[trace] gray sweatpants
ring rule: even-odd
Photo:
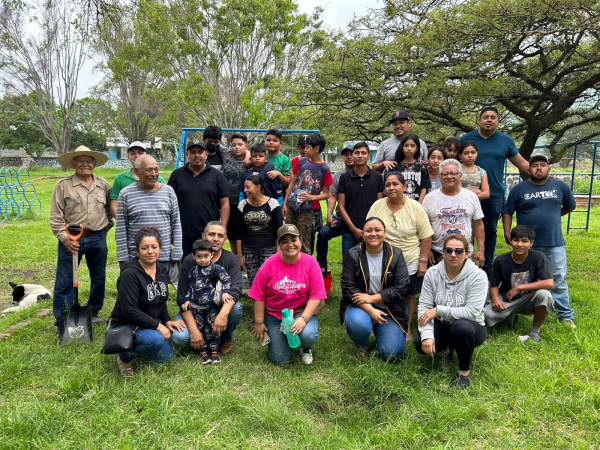
[[[534,309],[539,306],[544,305],[549,314],[554,307],[554,300],[549,290],[541,289],[541,290],[529,292],[515,300],[509,302],[501,297],[501,300],[506,304],[506,309],[501,311],[494,311],[492,308],[492,301],[486,303],[484,312],[485,316],[485,323],[487,327],[492,327],[508,318],[517,314],[529,315],[534,313]]]

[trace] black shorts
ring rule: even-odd
[[[414,275],[410,275],[409,278],[409,283],[407,291],[405,295],[415,295],[420,294],[422,288],[423,278],[424,277],[418,277],[416,273]]]

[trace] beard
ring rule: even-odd
[[[538,176],[534,175],[536,174],[531,174],[530,176],[531,180],[538,182],[547,180],[549,176],[549,172],[546,172],[548,173]]]

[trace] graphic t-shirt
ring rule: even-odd
[[[480,167],[476,165],[474,171],[470,172],[461,166],[459,170],[462,175],[461,180],[461,184],[463,188],[472,189],[476,189],[481,190],[481,184],[483,176],[486,174],[486,171]]]
[[[553,178],[548,178],[546,183],[542,185],[534,185],[529,180],[519,183],[512,189],[502,212],[511,215],[516,211],[518,224],[528,226],[534,230],[536,234],[534,242],[534,248],[540,246],[564,246],[565,242],[562,233],[561,208],[574,208],[576,204],[575,199],[568,185],[563,181]]]
[[[500,295],[504,298],[509,290],[519,285],[531,283],[542,280],[552,279],[553,277],[547,258],[541,251],[530,250],[527,259],[521,264],[516,263],[512,257],[511,252],[500,255],[495,260],[493,266],[492,275],[490,279],[490,287],[499,287]],[[518,298],[527,293],[521,291],[514,299]]]
[[[235,205],[239,204],[240,185],[242,177],[246,170],[244,159],[238,160],[232,154],[223,160],[222,172],[229,186],[229,196],[230,204]]]
[[[427,169],[418,161],[410,163],[400,163],[393,169],[389,172],[400,172],[404,176],[406,189],[404,195],[409,198],[418,201],[421,193],[421,189],[429,189],[431,185]]]
[[[247,296],[259,302],[265,302],[266,312],[280,320],[282,319],[281,310],[286,309],[296,309],[305,305],[310,300],[323,300],[327,299],[323,278],[319,264],[312,256],[302,253],[299,261],[293,264],[287,264],[282,259],[281,254],[278,253],[269,257],[261,267]]]
[[[220,153],[216,152],[218,153],[212,154],[213,155],[207,153],[207,160],[213,168],[217,169],[217,170],[221,171],[223,166],[223,159]]]
[[[305,201],[299,201],[298,197],[301,193],[305,192],[311,195],[320,195],[324,187],[333,185],[333,179],[329,167],[325,162],[315,163],[305,157],[299,160],[298,168],[294,172],[297,176],[295,183],[288,197],[288,204],[293,211],[300,212],[310,209],[320,209],[320,201],[309,202]]]
[[[429,218],[433,231],[433,237],[432,248],[438,252],[442,252],[443,240],[450,234],[459,234],[464,235],[468,242],[470,242],[470,250],[474,249],[471,243],[472,233],[472,221],[483,218],[484,217],[478,197],[472,192],[462,187],[457,195],[451,196],[443,194],[441,189],[432,192],[426,196],[423,202],[423,208]]]
[[[238,240],[242,240],[244,247],[257,248],[275,247],[277,245],[276,241],[277,231],[283,224],[282,212],[279,203],[271,197],[267,202],[260,206],[253,206],[246,200],[242,200],[238,205],[236,211],[231,212],[237,214],[236,227],[236,236]]]

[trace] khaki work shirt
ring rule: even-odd
[[[103,229],[107,231],[114,225],[113,218],[110,212],[110,194],[111,188],[108,182],[100,177],[94,176],[89,190],[81,181],[76,174],[69,177],[61,179],[57,184],[52,193],[50,211],[50,222],[53,233],[63,244],[69,239],[65,229],[66,225],[74,223],[83,225],[85,231],[99,231]]]

